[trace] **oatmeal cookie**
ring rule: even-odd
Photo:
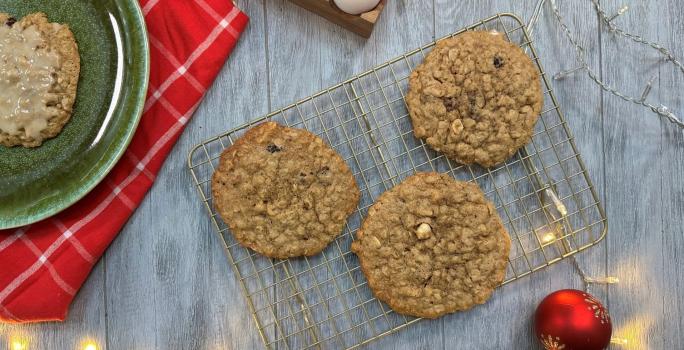
[[[438,42],[422,63],[410,75],[406,101],[412,121],[415,136],[424,140],[434,149],[463,164],[479,164],[485,167],[490,167],[505,161],[530,140],[543,103],[543,99],[538,72],[529,57],[517,46],[505,40],[501,33],[480,31],[464,33]]]
[[[435,318],[448,313],[468,309],[487,300],[495,288],[503,281],[510,247],[510,239],[493,205],[487,200],[476,184],[457,181],[445,174],[433,173],[419,173],[408,178],[400,184],[380,196],[376,203],[372,205],[351,249],[357,254],[362,269],[375,296],[400,313],[420,317]]]
[[[319,253],[336,237],[341,233],[347,218],[355,209],[359,201],[360,193],[351,171],[343,159],[320,138],[305,130],[285,127],[273,122],[265,122],[251,129],[222,153],[219,165],[212,178],[212,193],[217,211],[230,228],[236,240],[243,245],[269,257],[282,258],[313,255]]]
[[[20,145],[26,147],[36,147],[41,145],[44,140],[58,135],[71,116],[76,93],[80,69],[80,59],[76,42],[73,34],[67,25],[49,22],[45,14],[41,13],[30,14],[18,20],[4,13],[0,13],[0,144],[10,147]]]

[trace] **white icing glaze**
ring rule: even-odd
[[[18,24],[11,27],[0,24],[0,131],[13,135],[24,135],[28,138],[42,139],[41,133],[48,125],[48,121],[59,113],[58,109],[54,107],[58,100],[58,95],[49,91],[55,83],[56,77],[55,73],[59,65],[59,57],[57,53],[48,50],[45,40],[35,26],[22,29]]]
[[[375,8],[381,0],[334,0],[335,4],[339,8],[343,11],[350,14],[357,15],[362,13],[367,12]]]

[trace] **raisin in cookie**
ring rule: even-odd
[[[406,101],[410,113],[415,136],[424,140],[434,149],[463,164],[479,164],[485,167],[490,167],[505,161],[530,140],[543,102],[540,79],[532,61],[519,47],[505,40],[502,34],[494,32],[466,32],[455,37],[439,41],[423,62],[411,73]]]
[[[67,25],[49,22],[45,14],[41,13],[30,14],[19,20],[0,12],[0,144],[8,147],[20,145],[26,147],[36,147],[41,145],[44,140],[58,135],[64,126],[70,119],[75,98],[80,70],[80,59],[75,38]]]
[[[236,240],[243,245],[269,257],[282,258],[314,255],[323,250],[342,230],[348,217],[355,209],[359,201],[360,194],[352,173],[343,159],[320,138],[304,130],[282,126],[274,122],[265,122],[251,129],[221,154],[220,163],[212,178],[212,193],[217,211],[230,228]]]
[[[374,294],[397,312],[418,317],[435,318],[448,313],[468,309],[487,300],[493,291],[503,280],[510,247],[510,239],[493,206],[475,184],[457,181],[445,174],[433,173],[419,173],[408,178],[400,184],[383,194],[371,207],[352,245],[352,250],[357,254],[362,269]]]

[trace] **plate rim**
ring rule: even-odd
[[[149,85],[150,69],[150,52],[149,39],[144,15],[138,1],[134,0],[129,0],[128,3],[132,4],[133,10],[132,14],[142,26],[141,30],[142,40],[141,44],[144,55],[142,58],[145,62],[142,68],[142,76],[143,80],[141,88],[137,93],[143,95],[141,103],[134,107],[134,117],[132,121],[132,126],[122,139],[123,141],[120,148],[111,152],[112,155],[104,166],[100,167],[97,175],[93,176],[90,180],[77,190],[71,191],[58,205],[50,206],[38,212],[6,221],[0,221],[0,230],[14,229],[33,224],[53,216],[65,210],[78,202],[82,199],[101,183],[121,159],[125,153],[133,138],[141,121]]]

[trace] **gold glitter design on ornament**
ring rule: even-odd
[[[595,318],[599,319],[602,324],[610,323],[609,315],[606,309],[601,306],[600,302],[590,295],[583,293],[584,299],[589,305],[587,307],[588,310],[593,311]]]
[[[541,337],[542,346],[543,344],[545,350],[560,350],[565,349],[565,345],[560,342],[560,338],[559,337],[555,337],[555,338],[551,335],[546,335],[546,337],[543,333]]]

